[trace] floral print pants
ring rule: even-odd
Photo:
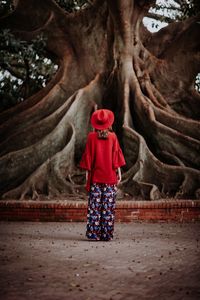
[[[86,236],[90,239],[95,240],[101,240],[108,241],[113,238],[114,224],[115,204],[117,189],[116,185],[94,183],[91,187],[89,195],[88,205],[87,224]]]

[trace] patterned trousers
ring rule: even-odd
[[[86,236],[90,239],[95,240],[102,240],[107,241],[113,238],[114,225],[115,211],[115,206],[117,189],[116,185],[104,184],[94,183],[91,187],[89,195],[88,205],[87,224]]]

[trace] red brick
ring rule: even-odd
[[[115,214],[117,222],[129,222],[138,220],[153,221],[168,221],[173,220],[181,222],[184,221],[200,221],[200,200],[160,200],[158,201],[119,201],[117,202]],[[67,201],[59,202],[47,201],[49,202],[25,201],[20,202],[18,201],[0,201],[0,220],[9,220],[46,221],[86,221],[87,209],[87,202],[71,202]]]

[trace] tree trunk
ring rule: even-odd
[[[119,138],[127,164],[123,171],[123,179],[119,189],[137,199],[182,198],[198,198],[200,194],[200,121],[200,95],[194,89],[194,80],[200,68],[199,16],[191,18],[183,22],[172,23],[157,33],[152,34],[144,28],[142,21],[153,1],[112,0],[96,1],[93,7],[72,15],[66,14],[53,0],[18,0],[13,14],[1,20],[1,26],[11,29],[16,36],[29,40],[42,32],[48,38],[47,50],[55,55],[59,63],[58,72],[46,87],[22,103],[0,114],[0,189],[2,198],[16,199],[43,199],[46,194],[49,198],[66,195],[76,195],[80,198],[84,191],[84,174],[78,167],[90,126],[90,116],[95,109],[104,107],[113,110],[115,115],[114,128]]]

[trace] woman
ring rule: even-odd
[[[114,115],[112,111],[105,109],[99,109],[92,114],[91,120],[91,124],[95,131],[89,133],[86,144],[85,150],[80,163],[80,167],[86,170],[86,179],[87,183],[86,187],[89,193],[87,224],[86,236],[92,240],[101,240],[108,241],[113,238],[115,205],[117,189],[116,185],[121,181],[121,172],[120,167],[126,164],[117,138],[111,127],[114,121]]]

